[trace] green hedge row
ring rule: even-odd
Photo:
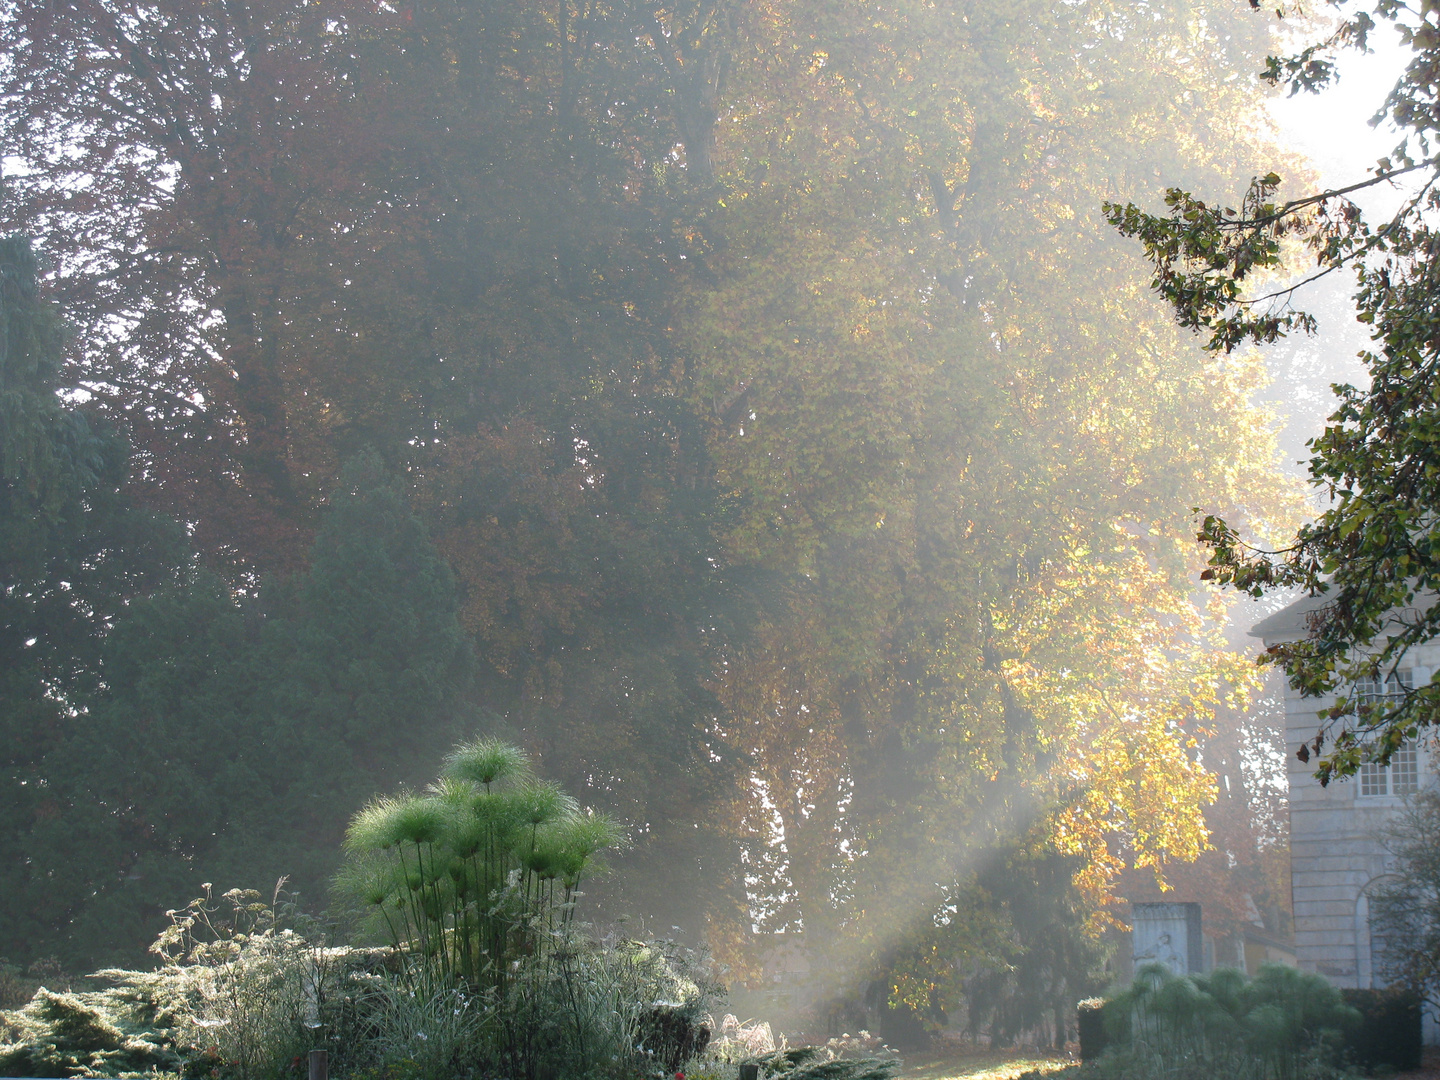
[[[1121,1052],[1131,1044],[1137,1019],[1151,1041],[1186,1039],[1203,1054],[1225,1039],[1213,1024],[1232,1020],[1234,1037],[1263,1044],[1272,1053],[1283,1045],[1289,1053],[1317,1053],[1337,1067],[1354,1067],[1366,1073],[1411,1071],[1420,1067],[1422,1055],[1422,1005],[1418,995],[1400,990],[1332,990],[1316,975],[1304,975],[1291,969],[1264,970],[1254,981],[1233,970],[1181,980],[1167,972],[1143,968],[1134,986],[1108,1000],[1092,999],[1079,1003],[1077,1010],[1081,1062],[1099,1061],[1108,1051]]]

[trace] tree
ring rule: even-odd
[[[910,1009],[933,1027],[963,1011],[966,1031],[974,1042],[986,1036],[992,1046],[1008,1046],[1027,1033],[1046,1032],[1048,1041],[1061,1048],[1070,1036],[1074,1003],[1102,989],[1106,980],[1103,970],[1106,948],[1102,940],[1086,930],[1090,901],[1075,887],[1081,868],[1076,857],[1059,855],[1045,839],[1043,826],[1013,848],[994,852],[965,887],[951,890],[930,925],[920,928],[920,939],[899,942],[890,968],[892,1012]]]
[[[1408,799],[1405,808],[1386,823],[1383,834],[1390,860],[1387,874],[1369,893],[1372,940],[1382,940],[1385,946],[1374,957],[1375,974],[1384,982],[1406,986],[1433,1002],[1440,998],[1440,842],[1440,792],[1429,786]]]
[[[12,182],[60,265],[50,284],[97,333],[127,324],[130,342],[75,340],[71,368],[136,433],[146,497],[194,523],[204,574],[134,607],[133,634],[117,623],[106,723],[139,740],[144,716],[172,734],[223,716],[262,740],[215,759],[177,755],[175,769],[232,791],[255,820],[255,866],[284,853],[257,789],[303,818],[293,771],[309,733],[352,741],[336,756],[363,772],[410,733],[440,754],[450,679],[422,719],[403,710],[409,668],[388,663],[357,613],[378,602],[345,572],[372,573],[401,630],[445,590],[427,552],[420,572],[385,545],[418,534],[394,502],[409,503],[454,575],[456,595],[416,637],[450,656],[452,614],[475,644],[470,699],[580,797],[625,819],[637,841],[605,901],[709,933],[739,971],[755,961],[754,925],[836,941],[835,970],[876,975],[984,861],[1039,829],[1097,922],[1123,863],[1155,865],[1199,852],[1213,781],[1197,757],[1197,731],[1244,681],[1217,638],[1222,607],[1191,602],[1186,510],[1200,500],[1285,514],[1262,414],[1246,403],[1260,368],[1238,358],[1216,379],[1196,374],[1181,334],[1150,304],[1094,207],[1105,194],[1150,192],[1159,167],[1211,185],[1233,181],[1253,103],[1232,76],[1258,63],[1267,30],[1219,3],[1170,5],[1168,20],[1125,4],[984,4],[962,11],[902,0],[874,9],[770,2],[538,4],[260,5],[7,0],[4,132],[28,170]],[[123,793],[148,855],[177,869],[158,838],[221,865],[199,825],[241,819],[141,781]],[[360,499],[388,522],[332,536],[325,522],[349,518],[339,464],[373,445],[404,495]],[[356,698],[328,680],[358,656]]]
[[[272,880],[290,874],[295,887],[316,900],[323,897],[348,817],[377,789],[422,781],[433,765],[434,750],[475,723],[465,696],[473,673],[472,648],[458,621],[455,583],[394,481],[370,457],[349,465],[324,517],[306,575],[240,595],[214,572],[193,569],[165,587],[132,599],[101,643],[93,680],[70,698],[73,719],[34,752],[22,779],[36,805],[34,813],[12,819],[4,888],[13,899],[0,926],[0,950],[17,957],[41,948],[76,964],[132,961],[142,954],[165,910],[203,881]]]
[[[703,735],[714,707],[705,685],[725,612],[714,558],[718,503],[703,424],[682,392],[686,363],[669,335],[670,295],[703,245],[682,146],[709,138],[708,103],[724,78],[695,51],[733,33],[726,12],[635,4],[334,5],[87,2],[70,8],[16,0],[4,6],[3,141],[25,165],[9,178],[15,216],[34,231],[57,264],[48,284],[80,327],[68,356],[71,373],[130,434],[140,453],[140,496],[191,524],[203,562],[248,594],[266,573],[300,574],[342,463],[367,446],[413,482],[412,499],[459,582],[462,621],[480,658],[474,696],[558,778],[639,825],[632,860],[650,860],[655,878],[634,871],[616,879],[676,905],[707,902],[661,885],[715,819],[703,808],[727,782]],[[661,48],[636,35],[663,25]],[[666,925],[700,918],[669,910]]]
[[[1162,883],[1151,872],[1130,870],[1123,875],[1118,891],[1132,903],[1180,898],[1201,903],[1207,934],[1227,948],[1238,945],[1257,922],[1270,934],[1283,939],[1291,930],[1289,824],[1283,742],[1284,704],[1278,672],[1266,680],[1265,691],[1247,710],[1220,708],[1197,739],[1200,758],[1218,782],[1214,802],[1204,810],[1210,848],[1192,862],[1167,862]],[[1234,954],[1222,953],[1217,963],[1234,964]]]
[[[135,505],[128,477],[129,446],[105,422],[60,396],[64,327],[57,309],[39,294],[36,259],[27,240],[12,237],[0,241],[0,650],[7,659],[0,667],[0,863],[9,900],[0,916],[0,948],[13,957],[28,956],[33,945],[50,944],[56,911],[31,860],[30,837],[66,819],[64,796],[53,784],[49,764],[88,722],[86,705],[102,683],[98,668],[110,627],[136,598],[176,580],[186,562],[182,530]]]
[[[947,890],[964,896],[977,867],[1037,829],[1078,878],[1086,918],[1100,923],[1121,865],[1191,859],[1206,845],[1202,809],[1215,791],[1195,742],[1222,702],[1251,681],[1214,632],[1224,610],[1192,602],[1186,490],[1283,518],[1289,507],[1268,451],[1265,421],[1246,401],[1259,376],[1254,358],[1236,358],[1208,385],[1158,306],[1147,304],[1121,245],[1107,236],[1096,205],[1115,185],[1149,186],[1162,164],[1218,184],[1251,152],[1233,134],[1250,103],[1226,74],[1260,62],[1266,32],[1217,7],[1160,21],[1122,5],[1076,8],[1073,22],[1047,5],[980,6],[963,12],[895,2],[853,18],[836,9],[756,5],[743,24],[744,60],[729,71],[733,103],[712,157],[726,206],[710,213],[709,278],[689,283],[680,318],[697,412],[708,405],[718,481],[733,493],[723,540],[727,570],[758,585],[752,636],[727,649],[716,689],[726,710],[717,727],[751,778],[734,808],[753,886],[750,914],[763,933],[804,933],[837,990],[885,973],[895,940],[925,941]],[[755,951],[751,926],[741,926],[733,952]],[[1173,99],[1171,78],[1186,82],[1190,103]]]
[[[285,0],[217,9],[187,0],[150,5],[100,0],[60,8],[17,0],[4,4],[0,46],[13,59],[0,82],[5,143],[22,165],[6,177],[7,215],[37,241],[54,262],[51,287],[78,332],[71,349],[69,380],[92,396],[95,408],[126,430],[143,464],[141,493],[153,505],[194,524],[194,539],[207,555],[252,572],[293,568],[308,544],[319,483],[338,472],[339,461],[307,438],[318,417],[349,405],[334,386],[297,381],[290,328],[308,332],[314,346],[316,312],[335,308],[340,276],[315,272],[317,265],[343,272],[353,260],[355,233],[379,216],[382,228],[404,228],[400,213],[385,215],[368,164],[388,147],[380,113],[365,114],[363,93],[334,62],[346,39],[336,28],[366,26],[365,6],[294,4]]]
[[[1401,688],[1397,675],[1411,650],[1440,633],[1440,606],[1432,602],[1440,582],[1440,529],[1434,511],[1440,496],[1434,446],[1440,423],[1435,394],[1440,333],[1435,229],[1429,215],[1440,203],[1432,141],[1440,117],[1432,71],[1440,56],[1435,10],[1386,3],[1347,14],[1331,37],[1288,58],[1270,58],[1263,78],[1296,91],[1320,91],[1334,79],[1334,50],[1348,45],[1362,49],[1379,22],[1392,24],[1415,55],[1376,115],[1402,129],[1401,144],[1364,179],[1346,187],[1279,202],[1280,176],[1273,171],[1252,181],[1236,209],[1208,203],[1175,186],[1166,193],[1167,215],[1152,215],[1131,204],[1107,203],[1106,214],[1123,234],[1139,238],[1156,270],[1153,287],[1174,309],[1180,325],[1208,334],[1210,352],[1227,354],[1245,342],[1267,343],[1295,329],[1314,330],[1314,317],[1292,305],[1297,285],[1265,290],[1293,241],[1301,241],[1316,263],[1313,278],[1352,269],[1356,276],[1355,317],[1371,328],[1375,347],[1363,354],[1370,385],[1336,387],[1340,402],[1323,433],[1311,442],[1310,478],[1328,508],[1278,550],[1247,539],[1221,516],[1206,514],[1199,538],[1212,554],[1204,576],[1257,597],[1295,586],[1324,599],[1310,616],[1310,633],[1297,642],[1272,646],[1262,660],[1283,667],[1291,686],[1307,697],[1337,695],[1334,706],[1320,712],[1319,731],[1296,752],[1303,762],[1315,757],[1320,782],[1351,775],[1366,761],[1386,762],[1397,748],[1437,721],[1440,683]],[[1351,198],[1357,191],[1403,179],[1413,184],[1392,219],[1372,225]],[[1366,679],[1391,684],[1397,693],[1374,701],[1352,688]]]

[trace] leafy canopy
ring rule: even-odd
[[[1198,538],[1211,552],[1205,577],[1257,597],[1296,586],[1323,598],[1301,640],[1272,645],[1261,660],[1283,667],[1292,687],[1309,697],[1336,696],[1313,739],[1297,750],[1302,762],[1319,755],[1316,774],[1322,783],[1353,774],[1365,760],[1382,762],[1440,716],[1440,681],[1401,689],[1398,676],[1412,650],[1440,635],[1440,516],[1440,366],[1440,239],[1433,214],[1440,205],[1440,162],[1433,153],[1440,108],[1433,72],[1440,59],[1437,12],[1431,4],[1415,9],[1383,0],[1372,11],[1348,12],[1333,35],[1293,56],[1269,59],[1263,79],[1289,85],[1292,92],[1322,90],[1334,80],[1336,49],[1364,48],[1378,21],[1394,26],[1414,55],[1375,118],[1393,122],[1403,134],[1395,150],[1352,185],[1282,202],[1275,197],[1282,180],[1273,172],[1252,181],[1237,210],[1210,204],[1177,187],[1166,191],[1167,214],[1153,215],[1132,204],[1106,203],[1107,218],[1125,235],[1139,238],[1156,270],[1152,288],[1172,306],[1180,325],[1209,335],[1208,349],[1227,354],[1245,342],[1268,343],[1296,329],[1313,331],[1316,319],[1293,303],[1299,285],[1338,271],[1354,272],[1356,318],[1371,328],[1374,346],[1360,355],[1370,375],[1369,386],[1336,386],[1339,404],[1323,433],[1311,442],[1310,480],[1328,499],[1328,509],[1278,551],[1255,546],[1221,516],[1206,515]],[[1373,224],[1353,198],[1359,190],[1402,181],[1405,197],[1392,218]],[[1292,241],[1302,241],[1317,269],[1300,284],[1264,291]],[[1379,680],[1398,691],[1374,701],[1351,689],[1361,680]]]

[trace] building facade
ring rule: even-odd
[[[1321,974],[1339,988],[1370,988],[1384,986],[1383,942],[1371,924],[1368,897],[1391,871],[1380,835],[1388,819],[1403,805],[1405,797],[1436,780],[1431,753],[1423,746],[1407,746],[1396,754],[1387,768],[1365,765],[1358,776],[1322,787],[1313,777],[1313,767],[1298,760],[1294,750],[1314,736],[1319,726],[1318,711],[1330,704],[1326,699],[1304,698],[1286,687],[1286,726],[1295,953],[1299,968]],[[1353,690],[1362,700],[1398,693],[1401,685],[1424,685],[1440,667],[1440,641],[1414,649],[1406,662],[1412,665],[1385,684],[1358,684]],[[1297,640],[1308,635],[1308,615],[1323,603],[1323,598],[1305,598],[1257,624],[1250,632],[1268,645]],[[1427,1042],[1436,1042],[1434,1021],[1427,1023]]]

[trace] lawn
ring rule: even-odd
[[[917,1056],[907,1059],[901,1076],[902,1080],[1014,1080],[1023,1073],[1034,1071],[1049,1074],[1076,1063],[1074,1059],[1061,1055],[1045,1055],[1030,1051],[992,1051],[978,1049],[969,1049],[940,1056]]]

